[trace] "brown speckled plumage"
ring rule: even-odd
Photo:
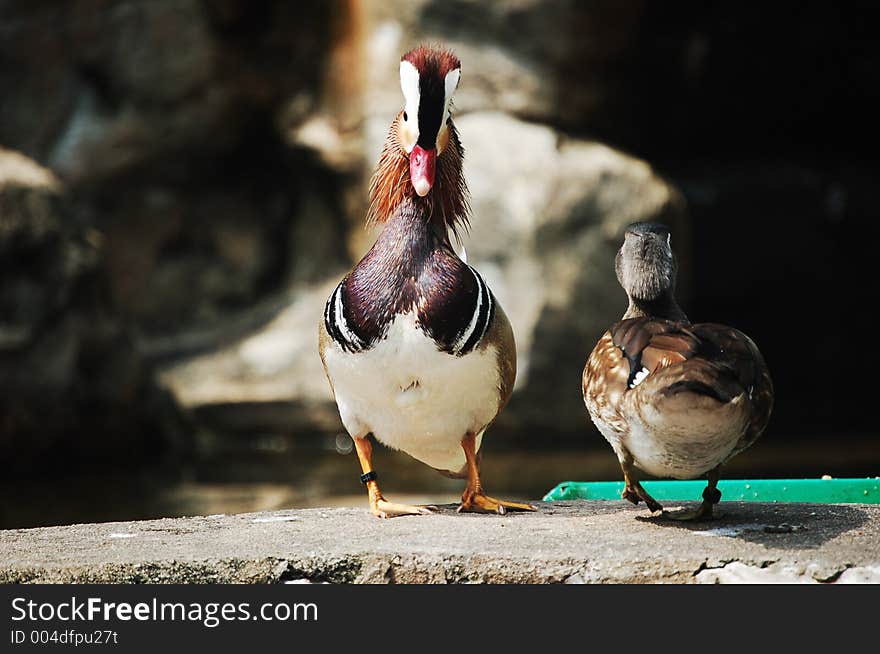
[[[644,403],[658,404],[674,393],[688,393],[709,398],[718,403],[728,402],[743,394],[748,399],[742,410],[749,414],[748,426],[727,459],[741,452],[758,438],[768,422],[773,403],[773,386],[762,356],[750,338],[738,330],[713,323],[694,324],[642,317],[617,322],[604,334],[588,359],[583,376],[583,393],[591,414],[621,434],[627,431],[627,416],[635,411],[635,406]],[[639,385],[629,388],[634,366],[647,368],[648,376]]]

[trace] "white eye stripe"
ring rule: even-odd
[[[445,102],[448,106],[448,104],[457,88],[460,78],[460,68],[456,68],[448,72],[445,78],[444,84]]]
[[[405,100],[405,110],[409,117],[417,117],[419,108],[420,97],[419,78],[419,74],[416,68],[408,61],[401,61],[400,66],[400,75],[401,87]],[[417,130],[417,120],[407,122],[413,122]]]
[[[444,100],[444,107],[443,116],[441,124],[441,129],[443,129],[449,117],[449,108],[452,97],[460,81],[460,68],[456,68],[448,72],[444,81],[444,91],[445,95]]]
[[[403,59],[400,63],[400,77],[401,87],[405,100],[404,112],[408,119],[404,122],[405,128],[404,149],[409,153],[419,138],[418,115],[420,98],[419,75],[418,71],[413,64]]]
[[[417,114],[420,96],[419,81],[419,74],[415,66],[408,61],[404,60],[400,62],[400,76],[401,88],[403,92],[408,110],[411,106]]]

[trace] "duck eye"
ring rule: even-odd
[[[408,115],[406,111],[404,111],[403,115],[403,119],[405,122],[408,121]]]

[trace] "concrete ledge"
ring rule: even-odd
[[[880,582],[880,506],[740,503],[722,502],[719,519],[707,523],[683,524],[650,519],[645,509],[612,500],[538,503],[539,513],[501,516],[454,513],[454,505],[442,506],[435,515],[378,520],[361,508],[300,510],[0,531],[0,583],[273,583],[286,581],[348,583],[403,583],[786,582]]]

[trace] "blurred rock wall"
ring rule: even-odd
[[[107,271],[104,265],[104,240],[99,231],[77,219],[64,197],[61,184],[52,173],[19,153],[0,148],[0,371],[0,461],[4,461],[4,478],[60,476],[78,469],[97,471],[119,463],[136,467],[182,460],[191,449],[189,425],[168,392],[157,386],[154,375],[110,297]]]
[[[281,289],[289,279],[321,276],[312,262],[341,261],[345,251],[339,244],[344,223],[336,197],[340,182],[336,173],[310,161],[311,152],[287,146],[281,135],[281,119],[293,124],[314,112],[321,99],[327,54],[332,47],[336,22],[345,19],[345,4],[182,0],[125,2],[81,0],[67,3],[2,3],[2,88],[10,90],[0,108],[0,141],[49,166],[62,181],[76,212],[105,235],[113,295],[146,335],[166,335],[221,319],[227,310],[244,309],[269,291]],[[313,230],[297,230],[298,216],[311,213]]]
[[[135,466],[171,453],[185,453],[192,426],[181,420],[174,398],[157,383],[157,364],[214,348],[245,334],[278,310],[290,285],[324,279],[328,270],[346,266],[344,189],[348,173],[322,165],[311,150],[287,143],[285,131],[315,113],[329,91],[324,84],[339,31],[348,27],[346,2],[293,3],[227,0],[110,1],[78,0],[66,3],[0,1],[0,143],[2,147],[2,222],[3,314],[0,318],[0,380],[4,393],[0,425],[0,453],[15,452],[30,476],[55,460],[73,468],[96,457]],[[163,397],[171,410],[156,409]]]

